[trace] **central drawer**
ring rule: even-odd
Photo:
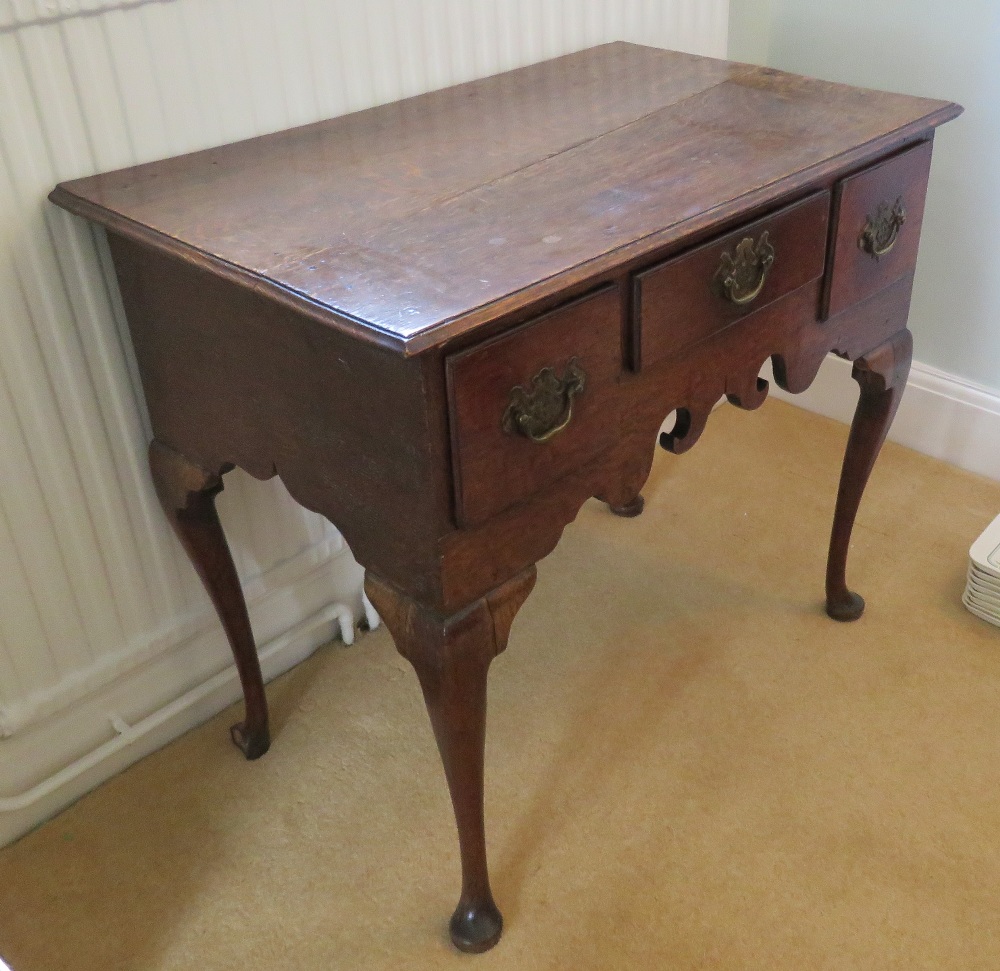
[[[632,365],[635,370],[647,367],[730,326],[734,322],[823,275],[831,193],[824,190],[638,274],[633,278]]]
[[[614,443],[619,433],[620,397],[615,393],[622,370],[622,324],[620,290],[614,285],[563,306],[483,344],[447,357],[446,368],[457,520],[460,526],[476,526],[572,471]]]

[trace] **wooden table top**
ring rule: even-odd
[[[869,91],[762,68],[617,42],[480,80],[284,132],[61,184],[51,200],[121,234],[167,249],[292,302],[331,325],[413,354],[627,259],[641,256],[738,211],[761,205],[823,176],[825,170],[867,157],[887,143],[943,123],[962,110],[949,102]]]

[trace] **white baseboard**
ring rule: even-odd
[[[13,841],[103,782],[241,698],[241,689],[223,631],[214,616],[212,622],[144,665],[124,672],[120,678],[64,709],[0,741],[3,758],[0,773],[0,847]],[[351,643],[355,623],[361,614],[360,569],[344,548],[337,550],[291,581],[262,592],[250,604],[251,619],[258,637],[264,679],[269,681],[309,656],[316,648],[336,637]],[[331,593],[356,589],[357,595],[331,604]],[[368,621],[377,625],[377,615],[370,613]],[[165,685],[172,693],[164,698]],[[234,757],[243,758],[234,747]]]
[[[1000,482],[1000,394],[925,364],[914,362],[900,407],[889,434],[890,439],[922,453]],[[857,398],[856,386],[851,379],[851,363],[831,355],[824,363],[813,385],[802,394],[793,395],[781,390],[773,381],[769,361],[761,374],[772,382],[771,395],[814,412],[847,423],[851,423]]]

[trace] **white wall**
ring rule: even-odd
[[[55,182],[300,124],[618,38],[723,56],[728,26],[725,0],[0,0],[0,757],[0,846],[110,775],[240,695],[221,628],[153,499],[145,464],[146,418],[103,235],[44,202]],[[345,602],[347,637],[359,607],[360,573],[334,528],[297,508],[277,481],[259,484],[238,472],[229,475],[219,505],[246,589],[269,676],[299,660],[336,630],[331,600]]]
[[[967,108],[963,117],[938,130],[910,321],[915,339],[915,358],[931,368],[1000,393],[1000,306],[996,266],[1000,243],[1000,4],[993,0],[834,0],[731,0],[730,57],[837,81],[957,101]]]

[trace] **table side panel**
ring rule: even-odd
[[[326,516],[343,533],[358,561],[433,603],[438,597],[436,538],[450,514],[447,453],[437,428],[432,433],[426,403],[429,397],[423,363],[347,337],[203,269],[112,235],[109,239],[155,437],[213,473],[233,463],[261,480],[278,474],[297,502]]]

